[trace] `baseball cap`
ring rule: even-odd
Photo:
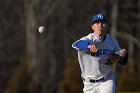
[[[106,15],[104,14],[97,14],[93,16],[92,17],[92,23],[94,23],[98,21],[106,21],[104,22],[108,23],[108,19]]]

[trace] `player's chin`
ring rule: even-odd
[[[98,32],[100,35],[104,33],[104,31],[102,30],[98,30]]]

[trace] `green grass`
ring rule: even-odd
[[[119,93],[140,93],[140,92],[116,92]]]

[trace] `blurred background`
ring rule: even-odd
[[[77,51],[71,48],[71,44],[76,40],[86,35],[91,32],[91,19],[92,15],[99,13],[104,13],[108,15],[109,19],[109,23],[110,27],[108,33],[109,33],[115,36],[120,44],[121,48],[126,48],[129,52],[129,60],[127,66],[122,66],[118,64],[115,64],[115,68],[117,75],[117,91],[120,92],[126,91],[130,92],[140,91],[140,0],[1,0],[0,7],[0,71],[0,93],[82,93],[83,84],[80,78],[80,69],[77,57]],[[38,33],[38,27],[43,24],[46,28],[46,31],[42,33]]]

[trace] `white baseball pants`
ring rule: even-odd
[[[84,82],[84,86],[83,91],[85,93],[116,93],[116,80],[114,72],[111,72],[109,76],[102,81],[94,83],[89,82],[85,81],[82,82]]]

